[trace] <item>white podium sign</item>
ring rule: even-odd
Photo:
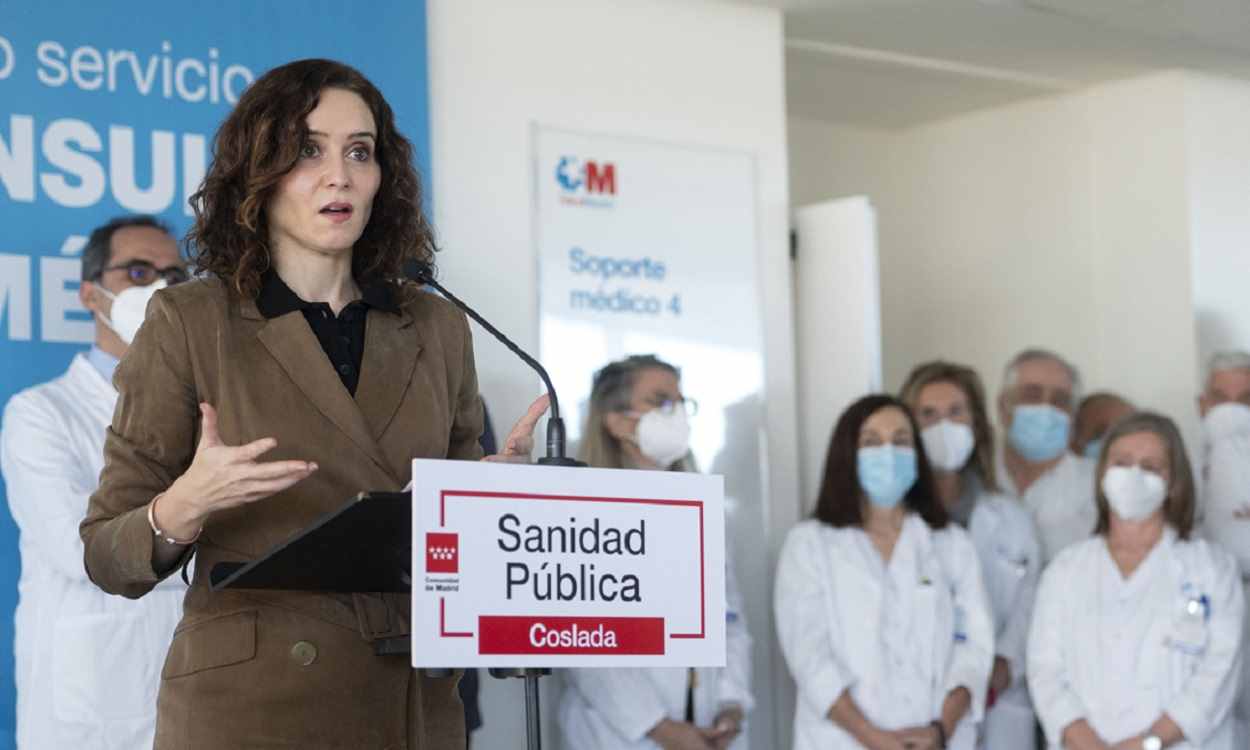
[[[725,597],[723,491],[722,477],[669,472],[630,471],[418,459],[413,461],[412,660],[413,667],[723,666],[725,662]]]

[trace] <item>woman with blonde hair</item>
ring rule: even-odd
[[[1231,714],[1241,671],[1244,599],[1238,567],[1230,553],[1207,541],[1192,538],[1195,514],[1195,483],[1180,433],[1170,418],[1141,412],[1120,421],[1108,432],[1097,467],[1095,536],[1067,547],[1051,562],[1042,577],[1028,643],[1029,686],[1050,747],[1072,750],[1198,750],[1231,750],[1237,746]]]
[[[937,493],[952,519],[969,530],[978,555],[994,619],[995,657],[988,690],[989,705],[983,728],[982,747],[1024,749],[1036,746],[1034,718],[1024,675],[1026,638],[1041,567],[1041,552],[1034,525],[1027,511],[1016,501],[997,493],[993,441],[982,380],[972,368],[937,360],[915,367],[900,392],[921,427],[921,437],[934,472]]]
[[[725,668],[653,668],[567,669],[568,686],[562,697],[559,720],[566,747],[605,750],[717,750],[746,748],[743,723],[753,704],[750,685],[751,642],[731,565],[726,567],[727,603],[726,624],[727,664]],[[696,403],[682,395],[678,368],[650,355],[635,355],[606,365],[594,375],[589,412],[578,457],[596,468],[694,471],[689,447],[690,419],[697,411]]]

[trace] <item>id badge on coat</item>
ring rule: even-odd
[[[996,543],[994,549],[1000,563],[1018,579],[1022,579],[1028,573],[1030,560],[1027,554],[1021,553],[1017,554],[1001,543]]]
[[[1175,650],[1191,655],[1199,655],[1205,652],[1208,639],[1208,624],[1210,617],[1210,598],[1190,583],[1186,583],[1182,587],[1174,613],[1168,636],[1168,645]]]
[[[958,597],[958,592],[953,584],[950,589],[953,608],[953,642],[957,644],[965,643],[967,640],[966,613],[964,608]]]

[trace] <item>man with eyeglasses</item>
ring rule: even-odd
[[[1015,356],[1005,369],[1003,383],[998,402],[999,420],[1005,434],[997,449],[996,468],[1001,490],[1019,499],[1031,513],[1039,533],[1044,562],[1049,563],[1065,546],[1090,536],[1096,524],[1096,506],[1094,500],[1094,461],[1070,452],[1073,417],[1079,397],[1080,377],[1076,368],[1057,354],[1043,349],[1028,349]]]
[[[129,216],[116,218],[92,232],[83,254],[82,281],[78,295],[84,307],[95,314],[96,324],[95,346],[88,355],[111,383],[112,368],[124,353],[142,320],[147,301],[158,288],[188,280],[186,266],[179,254],[177,243],[163,224],[149,216]]]
[[[20,532],[21,573],[16,621],[17,746],[19,750],[67,747],[151,748],[153,740],[157,686],[164,657],[180,614],[184,585],[173,575],[147,596],[135,601],[107,595],[87,579],[79,527],[103,465],[103,443],[118,398],[110,378],[141,322],[148,298],[160,287],[187,279],[187,271],[174,238],[158,220],[143,215],[113,219],[92,232],[83,255],[80,301],[95,317],[95,338],[89,351],[76,355],[64,375],[16,394],[6,406],[0,428],[0,470],[6,483],[9,506]]]

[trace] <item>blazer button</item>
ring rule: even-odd
[[[315,661],[318,655],[318,651],[314,644],[306,641],[299,641],[292,646],[290,653],[291,658],[296,664],[306,667],[312,665]]]

